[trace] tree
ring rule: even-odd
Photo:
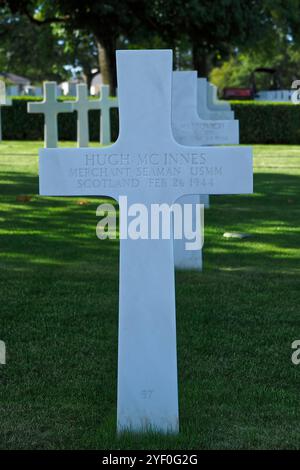
[[[60,42],[53,36],[50,24],[41,30],[30,22],[27,18],[21,15],[15,15],[13,20],[3,8],[0,12],[0,68],[2,72],[13,72],[19,75],[23,75],[29,78],[34,82],[39,82],[45,79],[61,81],[66,78],[69,74],[63,66],[69,61]]]
[[[299,78],[300,72],[300,57],[299,48],[300,36],[299,32],[300,20],[300,0],[266,0],[261,3],[261,17],[265,19],[265,25],[263,29],[263,34],[256,32],[254,44],[253,40],[240,44],[238,48],[231,47],[231,51],[229,59],[220,64],[212,70],[210,77],[213,82],[221,88],[228,86],[249,86],[250,82],[250,75],[253,70],[258,67],[262,67],[277,68],[282,87],[289,89],[293,80]],[[270,80],[268,76],[260,74],[256,76],[259,89],[267,89]]]
[[[156,29],[171,47],[180,47],[184,43],[190,48],[192,56],[192,66],[202,76],[207,76],[210,63],[214,63],[230,53],[233,47],[237,47],[241,44],[254,44],[269,28],[270,21],[263,8],[261,0],[220,0],[213,2],[209,0],[153,0],[148,8],[147,13],[151,18]]]
[[[55,24],[52,28],[54,34],[62,45],[67,58],[73,69],[83,75],[89,90],[91,85],[92,80],[97,73],[99,73],[98,52],[94,37],[90,34],[85,33],[79,30],[71,31],[67,30],[62,24]]]
[[[89,38],[94,37],[98,56],[98,63],[105,83],[110,84],[113,92],[116,85],[115,50],[120,43],[124,47],[138,47],[142,44],[159,42],[178,51],[184,52],[187,60],[191,54],[193,68],[206,77],[210,68],[221,63],[238,50],[256,49],[267,42],[273,41],[279,29],[283,35],[290,35],[292,42],[300,40],[300,0],[220,0],[212,2],[211,0],[129,0],[85,0],[80,2],[76,0],[1,0],[13,14],[25,14],[35,25],[60,24],[70,35],[77,31]]]
[[[249,87],[251,84],[250,76],[254,69],[260,67],[274,68],[278,71],[281,87],[290,90],[292,81],[298,79],[300,75],[300,54],[298,45],[290,40],[285,36],[279,35],[276,41],[271,42],[269,46],[263,47],[248,51],[239,51],[218,67],[213,68],[210,74],[210,79],[217,87],[221,89],[225,87]],[[256,74],[256,83],[259,90],[268,89],[270,84],[270,76],[263,74]]]
[[[116,83],[115,52],[118,40],[121,35],[130,36],[138,26],[138,18],[145,8],[145,0],[125,0],[121,2],[117,0],[111,0],[101,1],[87,0],[80,2],[73,0],[1,0],[8,7],[13,14],[24,14],[35,24],[40,26],[48,24],[63,24],[66,29],[70,32],[77,30],[81,30],[87,34],[93,34],[97,45],[99,66],[102,74],[103,82],[111,85],[112,91],[115,91]]]

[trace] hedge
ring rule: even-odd
[[[234,101],[231,104],[236,116],[240,123],[240,143],[245,144],[300,144],[300,106],[289,103],[254,102],[248,101],[240,102]],[[2,107],[2,127],[4,140],[43,140],[43,114],[27,114],[27,102],[40,99],[18,97],[13,99],[13,107]],[[58,115],[59,140],[76,141],[76,113],[67,113]],[[90,141],[99,141],[100,125],[100,111],[91,110],[89,114],[90,136]],[[118,133],[118,110],[114,107],[111,111],[111,130],[112,140],[116,140]]]
[[[41,101],[41,98],[15,97],[13,100],[13,106],[1,107],[2,119],[2,136],[3,140],[43,140],[44,130],[44,116],[40,114],[27,113],[27,103],[31,101]],[[63,113],[58,115],[58,132],[60,140],[76,141],[77,137],[77,133],[76,112],[72,113]],[[100,141],[100,111],[92,109],[89,114],[90,141]],[[118,123],[119,121],[117,108],[111,108],[111,134],[112,140],[116,140],[118,136]]]
[[[290,103],[276,103],[251,101],[239,102],[235,101],[231,102],[236,118],[240,123],[240,143],[245,144],[300,144],[300,106]]]

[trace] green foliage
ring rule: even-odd
[[[250,84],[250,76],[252,71],[258,67],[265,67],[277,69],[282,88],[289,89],[293,80],[300,78],[300,56],[298,43],[292,41],[279,30],[275,30],[273,42],[267,36],[264,42],[259,47],[233,55],[219,66],[212,69],[210,73],[210,80],[220,89],[227,87],[248,87]],[[255,78],[258,90],[268,89],[270,84],[270,76],[263,74],[256,74]]]
[[[217,86],[220,91],[227,87],[249,87],[250,83],[250,75],[253,70],[257,65],[245,54],[241,54],[237,57],[230,57],[229,60],[223,62],[222,66],[213,68],[210,73],[209,78],[212,83]]]
[[[23,15],[10,15],[0,10],[0,32],[1,36],[0,47],[0,72],[9,72],[29,78],[34,83],[38,83],[44,80],[50,80],[61,81],[70,77],[64,66],[69,63],[69,58],[64,48],[62,43],[53,35],[51,26],[47,24],[42,28],[32,23]]]
[[[89,86],[94,75],[99,72],[98,55],[98,51],[93,34],[87,34],[80,30],[71,30],[60,23],[52,23],[52,32],[54,36],[63,46],[64,53],[72,65],[76,72],[80,74],[82,71]]]
[[[245,144],[250,144],[254,143],[265,144],[269,143],[276,144],[300,144],[300,106],[287,103],[253,102],[249,101],[245,102],[233,101],[231,102],[236,118],[240,123],[240,143]],[[18,97],[13,99],[13,107],[2,107],[2,114],[3,138],[6,140],[43,140],[43,115],[27,113],[27,102],[35,100],[38,102],[39,98]],[[76,141],[76,113],[65,113],[58,116],[59,139],[62,140]],[[99,141],[100,115],[100,111],[89,111],[90,141]],[[111,124],[112,140],[115,141],[118,135],[118,109],[111,109]],[[60,98],[65,99],[70,100],[70,98]]]
[[[300,0],[219,0],[215,2],[208,0],[154,0],[150,2],[146,0],[108,0],[104,2],[69,0],[3,0],[2,15],[5,20],[0,23],[0,37],[2,25],[6,31],[5,45],[0,63],[5,65],[6,55],[11,53],[12,48],[16,57],[21,57],[19,64],[26,71],[25,75],[33,75],[30,66],[33,57],[39,62],[43,60],[52,73],[59,74],[65,64],[82,68],[89,84],[95,67],[100,69],[105,83],[109,83],[113,91],[116,85],[115,48],[169,47],[176,51],[174,63],[177,68],[192,68],[198,71],[201,76],[207,76],[211,67],[218,66],[222,68],[216,72],[216,82],[222,86],[239,86],[248,81],[249,73],[255,64],[279,67],[286,79],[290,82],[294,73],[299,70],[299,35]],[[18,27],[10,28],[16,17],[24,20],[25,30],[21,40],[14,32]],[[221,64],[231,56],[238,54],[237,64],[233,61],[225,62],[224,69]],[[58,59],[66,53],[69,58],[59,68]]]
[[[235,117],[240,121],[240,142],[244,144],[300,144],[300,107],[296,105],[289,103],[250,102],[232,102],[232,107],[235,113]]]

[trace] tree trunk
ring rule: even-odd
[[[193,43],[192,49],[193,63],[193,67],[198,73],[200,77],[206,78],[208,75],[208,65],[207,54],[204,47],[201,47],[201,45],[196,43]]]
[[[83,73],[85,81],[86,84],[89,92],[90,93],[91,86],[93,78],[99,73],[99,69],[97,72],[93,72],[89,69],[83,69]]]
[[[116,50],[116,43],[114,39],[104,40],[96,38],[98,51],[99,63],[100,71],[102,78],[103,84],[106,84],[110,86],[110,94],[114,96],[116,92],[117,81],[116,72],[116,60],[115,56]]]

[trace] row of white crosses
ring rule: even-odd
[[[236,194],[252,192],[252,151],[249,147],[211,146],[194,145],[192,141],[182,145],[174,139],[171,125],[172,89],[172,51],[166,50],[152,51],[117,51],[117,63],[120,133],[117,142],[107,148],[53,149],[41,149],[40,154],[40,194],[47,196],[107,196],[119,201],[121,196],[127,196],[128,204],[143,203],[149,210],[152,203],[171,205],[182,196],[206,194]],[[120,239],[119,322],[118,378],[117,430],[144,431],[148,429],[164,432],[179,432],[177,370],[175,296],[173,239]],[[157,166],[158,156],[162,170],[180,171],[181,183],[179,188],[172,177],[166,178],[163,186],[153,186],[148,176]],[[208,188],[199,178],[191,187],[191,171],[201,167],[207,172],[216,167],[222,169],[213,178]],[[116,160],[120,169],[125,169],[128,179],[125,189],[121,187],[119,178],[115,176]],[[126,216],[123,204],[120,208],[120,225]],[[84,173],[90,184],[85,186],[79,175]],[[97,171],[104,171],[109,178],[98,178]]]
[[[190,71],[188,72],[173,72],[172,103],[172,128],[174,136],[178,143],[186,145],[193,145],[197,146],[204,145],[239,144],[239,125],[238,121],[234,120],[234,113],[230,110],[230,106],[227,102],[223,104],[216,99],[216,89],[203,78],[197,78],[197,72]],[[179,269],[202,270],[203,263],[202,254],[202,250],[198,250],[190,251],[186,249],[186,245],[187,239],[183,238],[174,240],[175,247],[174,250],[175,268]],[[194,196],[185,196],[177,203],[186,204],[204,204],[204,207],[209,207],[209,197],[207,190],[205,194]],[[209,185],[210,179],[209,175],[202,175],[203,183],[204,187]],[[200,175],[194,178],[200,178]]]
[[[0,143],[2,140],[2,125],[1,112],[1,108],[4,106],[11,106],[12,104],[12,103],[11,99],[6,96],[6,89],[5,82],[1,80],[0,81]]]
[[[229,104],[218,100],[216,87],[209,83],[203,78],[197,79],[197,72],[173,72],[172,99],[172,126],[175,139],[180,143],[190,145],[236,144],[239,142],[238,122],[233,120],[234,116]],[[88,96],[88,87],[84,84],[78,84],[76,90],[76,102],[57,102],[57,86],[55,82],[44,82],[44,100],[40,103],[28,103],[28,111],[34,113],[43,113],[45,117],[45,147],[56,147],[58,139],[57,130],[57,114],[77,111],[77,135],[78,147],[89,147],[89,134],[88,111],[94,109],[101,109],[101,122],[100,129],[101,143],[105,145],[111,143],[110,124],[110,107],[118,107],[117,100],[109,99],[109,87],[104,85],[101,91],[101,98],[96,100],[90,100]],[[190,251],[186,249],[186,238],[181,240],[175,239],[175,268],[180,269],[187,269],[202,270],[203,263],[202,256],[202,250]],[[183,198],[182,203],[203,203],[205,207],[209,207],[209,195],[203,195]],[[2,103],[7,105],[11,104],[6,98],[2,98]]]
[[[96,99],[89,99],[87,86],[84,84],[78,84],[76,87],[76,100],[71,102],[57,100],[57,86],[56,82],[44,82],[44,97],[42,102],[32,102],[28,103],[28,112],[33,113],[44,114],[44,130],[45,148],[56,148],[58,143],[58,134],[57,115],[60,113],[69,113],[75,111],[77,112],[77,141],[78,147],[88,147],[89,141],[88,110],[100,110],[100,141],[103,145],[107,145],[111,143],[110,117],[110,109],[118,106],[117,99],[113,99],[109,97],[109,85],[102,85],[100,98]]]
[[[174,72],[172,90],[172,126],[175,139],[181,144],[196,145],[239,144],[239,139],[238,121],[234,121],[234,116],[229,104],[220,102],[217,98],[216,88],[205,79],[201,78],[197,79],[197,72]],[[111,142],[110,125],[110,107],[118,107],[117,100],[109,99],[109,87],[104,85],[101,91],[101,98],[96,100],[89,100],[87,87],[84,83],[77,85],[77,91],[76,102],[58,102],[56,94],[57,87],[55,82],[44,82],[44,100],[40,103],[28,103],[28,111],[34,113],[43,113],[45,117],[45,148],[57,147],[57,114],[77,111],[77,135],[78,147],[89,147],[89,134],[88,111],[94,109],[101,109],[101,127],[100,132],[102,144],[106,145]],[[191,269],[201,271],[203,266],[202,250],[190,251],[186,249],[186,238],[174,240],[175,246],[174,250],[175,268],[180,269]],[[185,197],[179,202],[183,204],[192,203],[202,203],[205,207],[209,207],[209,195],[204,195]]]

